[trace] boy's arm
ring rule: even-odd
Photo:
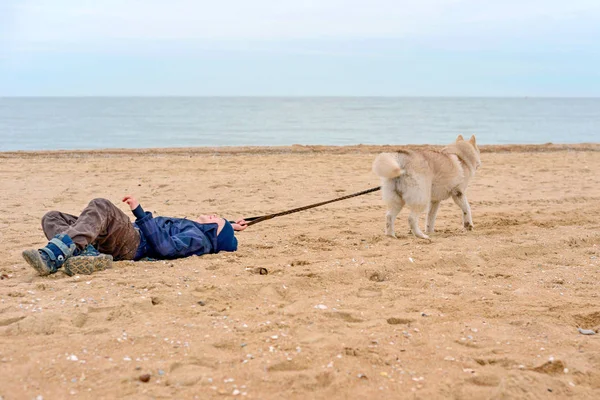
[[[133,208],[132,212],[136,218],[137,219],[142,219],[146,214],[142,207],[138,203],[138,205],[134,210]]]
[[[195,252],[197,248],[191,248],[192,242],[187,243],[176,236],[171,236],[162,231],[157,225],[155,220],[150,212],[145,212],[137,200],[131,196],[127,196],[122,200],[127,203],[136,218],[136,224],[142,232],[154,251],[159,255],[166,258],[172,258],[186,256]],[[195,243],[196,247],[200,243]]]
[[[243,219],[239,219],[235,221],[229,221],[231,224],[235,232],[236,231],[242,231],[246,229],[248,227],[247,223],[248,222]]]
[[[136,224],[142,232],[154,251],[162,257],[169,258],[181,257],[187,255],[188,250],[188,246],[184,243],[176,236],[171,236],[165,232],[157,225],[156,221],[153,217],[152,213],[144,211],[140,205],[138,205],[135,210],[132,211],[136,217]]]

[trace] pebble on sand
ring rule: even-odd
[[[597,333],[594,330],[590,329],[586,329],[578,328],[579,333],[583,334],[584,335],[594,335]]]

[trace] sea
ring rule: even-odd
[[[600,142],[600,98],[470,98],[316,97],[25,97],[15,98],[0,98],[0,151],[78,149],[155,148],[218,146],[274,146],[298,144],[304,145],[409,144],[446,144],[460,134],[467,136],[476,133],[479,144],[524,144]]]

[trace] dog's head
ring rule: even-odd
[[[477,145],[475,135],[472,135],[468,141],[464,140],[463,136],[459,135],[457,138],[455,143],[457,148],[461,154],[462,158],[472,163],[476,170],[481,166],[480,151]]]

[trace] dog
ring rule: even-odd
[[[408,220],[411,231],[417,237],[423,239],[430,238],[419,229],[419,218],[421,213],[428,210],[426,229],[426,233],[430,234],[434,232],[434,226],[440,202],[451,197],[462,210],[463,225],[468,230],[473,230],[473,224],[470,206],[465,193],[470,179],[474,176],[476,171],[481,165],[479,149],[474,134],[467,142],[460,134],[454,142],[440,151],[430,150],[400,150],[395,153],[380,153],[373,162],[373,172],[382,178],[382,197],[388,208],[386,213],[385,230],[386,235],[395,237],[394,223],[397,216],[405,205],[411,210]]]

